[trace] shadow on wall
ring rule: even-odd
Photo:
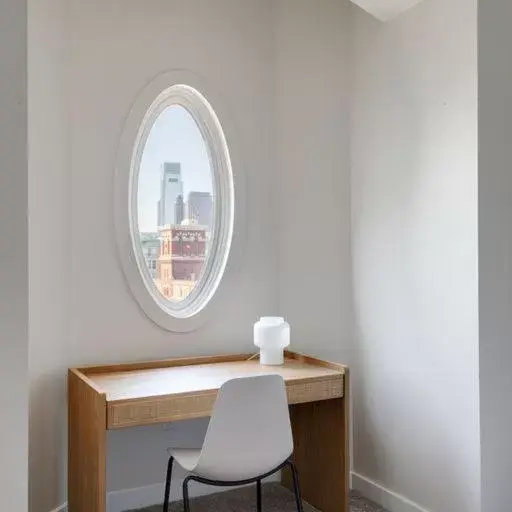
[[[181,421],[165,424],[160,424],[122,429],[108,432],[107,441],[107,487],[109,492],[146,486],[164,482],[168,459],[167,448],[198,448],[202,446],[209,420],[207,417],[193,420]],[[178,468],[174,477],[179,478],[181,474]],[[133,470],[135,466],[139,469],[135,474]]]
[[[59,505],[66,500],[67,477],[67,418],[66,395],[66,371],[64,368],[60,376],[52,375],[41,375],[31,380],[30,399],[30,433],[29,456],[29,511],[43,511],[52,510],[56,505],[55,501],[57,496]]]
[[[434,124],[426,115],[432,115],[423,98],[426,77],[418,75],[418,65],[412,67],[414,48],[394,46],[392,63],[388,57],[379,58],[380,47],[371,39],[383,29],[378,22],[365,15],[363,35],[355,34],[356,52],[362,57],[355,68],[352,125],[352,245],[355,345],[352,378],[353,408],[353,470],[360,475],[426,505],[446,503],[452,497],[457,500],[457,509],[465,503],[470,510],[475,490],[468,489],[461,461],[463,451],[452,424],[457,408],[447,409],[446,401],[434,402],[429,382],[437,378],[436,371],[445,380],[447,374],[441,351],[437,356],[434,348],[446,334],[437,335],[436,329],[443,329],[443,318],[434,318],[429,325],[425,308],[431,306],[443,285],[430,281],[442,279],[432,271],[443,256],[435,223],[440,214],[426,201],[444,182],[438,181],[435,167],[439,154],[432,128]],[[387,98],[373,92],[380,89],[389,93]],[[370,73],[374,81],[369,86],[366,80]],[[440,306],[435,306],[434,317],[440,314]],[[435,488],[436,496],[428,495]]]

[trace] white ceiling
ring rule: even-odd
[[[381,21],[388,21],[422,1],[423,0],[353,0],[351,1]]]

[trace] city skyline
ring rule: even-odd
[[[213,200],[213,186],[212,175],[207,148],[198,126],[188,111],[180,106],[174,105],[164,110],[157,119],[150,131],[143,151],[139,173],[138,194],[138,222],[139,232],[144,233],[156,232],[158,228],[158,208],[157,204],[161,197],[161,187],[164,164],[169,163],[180,164],[181,178],[183,186],[183,199],[187,200],[190,193],[210,193]]]
[[[137,198],[139,239],[148,271],[156,287],[165,298],[175,301],[182,301],[193,290],[201,275],[207,257],[213,219],[213,180],[207,148],[199,129],[189,112],[181,106],[173,105],[162,112],[153,124],[143,149],[139,173]]]
[[[213,221],[213,198],[211,192],[197,191],[190,191],[185,201],[183,189],[184,185],[181,179],[181,164],[178,162],[164,162],[162,165],[162,174],[160,196],[156,206],[157,214],[157,228],[159,229],[171,225],[181,225],[183,221],[188,221],[189,224],[198,224],[211,228]]]

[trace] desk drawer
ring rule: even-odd
[[[287,394],[289,403],[294,404],[319,401],[343,397],[344,393],[344,382],[343,373],[336,376],[323,379],[318,379],[307,381],[287,383]]]
[[[114,429],[140,425],[145,425],[183,420],[210,416],[217,396],[217,389],[194,394],[172,395],[124,401],[111,402],[107,403],[107,429]],[[323,379],[312,379],[287,383],[287,396],[290,404],[312,402],[343,397],[343,373],[336,376]]]

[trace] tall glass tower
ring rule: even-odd
[[[165,162],[162,166],[162,172],[160,198],[158,202],[158,227],[175,224],[177,223],[177,219],[175,217],[175,205],[179,196],[183,196],[183,183],[181,179],[181,163]]]

